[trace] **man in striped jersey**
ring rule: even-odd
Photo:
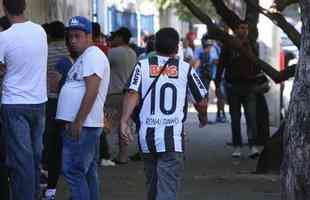
[[[206,119],[207,95],[207,91],[196,72],[191,68],[189,64],[176,57],[178,51],[179,35],[173,28],[163,28],[155,35],[155,46],[157,55],[140,61],[135,67],[128,86],[128,91],[124,100],[124,105],[121,121],[121,130],[122,138],[125,142],[129,143],[132,138],[128,121],[136,106],[140,107],[139,118],[137,124],[137,130],[139,137],[139,147],[144,161],[148,193],[148,200],[174,200],[178,198],[182,176],[184,156],[184,133],[183,124],[186,118],[187,106],[187,96],[189,90],[196,102],[196,106],[200,112],[200,119]],[[156,81],[154,85],[152,81]],[[147,92],[151,88],[150,93]]]

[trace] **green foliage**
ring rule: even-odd
[[[181,3],[180,4],[179,0],[156,0],[158,5],[159,9],[164,10],[168,8],[168,7],[172,7],[176,8],[176,13],[179,18],[184,21],[191,21],[195,18],[188,8]],[[218,19],[219,18],[212,4],[209,0],[193,0],[196,4],[212,18],[214,19]]]

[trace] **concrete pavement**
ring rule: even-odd
[[[225,144],[231,140],[229,123],[211,125],[202,129],[198,128],[196,113],[190,113],[185,127],[187,132],[186,145],[186,159],[185,172],[181,200],[280,200],[280,184],[278,175],[256,175],[250,173],[255,170],[256,160],[247,159],[248,148],[244,147],[243,150],[244,156],[239,159],[235,159],[231,158],[231,148]],[[143,166],[143,162],[130,162],[129,164],[115,167],[100,167],[100,176],[102,193],[101,194],[103,200],[145,200],[145,192]],[[68,190],[62,179],[60,184],[57,196],[57,200],[68,200]],[[111,145],[115,147],[117,143],[114,137],[110,138]],[[136,151],[135,145],[131,145],[131,153]],[[211,114],[209,119],[214,119],[215,116]],[[114,155],[117,149],[113,148]]]

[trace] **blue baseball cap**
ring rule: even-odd
[[[87,33],[91,33],[92,31],[92,25],[91,21],[86,18],[87,17],[80,16],[76,16],[72,18],[71,18],[68,23],[67,28],[67,29],[71,30],[69,29],[76,29],[81,30]]]

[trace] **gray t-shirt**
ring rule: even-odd
[[[132,72],[137,61],[137,57],[135,52],[129,47],[125,46],[121,46],[119,47],[113,48],[109,51],[108,55],[109,63],[110,61],[111,76],[109,90],[108,94],[118,94],[122,93]]]

